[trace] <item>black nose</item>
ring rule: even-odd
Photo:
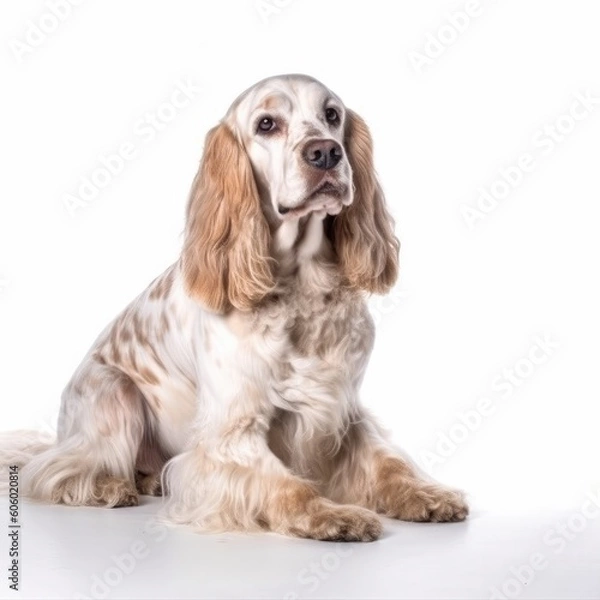
[[[342,157],[342,150],[340,145],[333,140],[316,140],[308,142],[304,148],[303,153],[304,160],[310,165],[318,169],[326,170],[334,168],[340,161]]]

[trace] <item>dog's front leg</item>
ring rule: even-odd
[[[238,398],[236,416],[231,415],[225,428],[212,424],[213,436],[203,427],[202,438],[192,448],[171,461],[167,467],[165,474],[169,498],[167,508],[169,517],[175,522],[189,525],[203,531],[236,530],[250,531],[260,529],[301,537],[323,540],[368,541],[376,539],[381,534],[381,523],[376,514],[364,508],[337,504],[320,496],[311,483],[293,475],[269,449],[267,443],[269,414],[255,412],[239,413],[240,406],[246,404],[243,398]]]
[[[385,439],[368,415],[364,415],[359,422],[353,424],[347,434],[342,450],[339,455],[326,494],[337,501],[355,503],[392,518],[409,521],[432,521],[437,522],[462,521],[467,517],[469,510],[463,493],[426,479],[409,460],[401,456]]]
[[[432,521],[437,522],[462,521],[467,517],[469,509],[461,492],[427,480],[420,476],[408,461],[388,450],[382,450],[373,454],[372,463],[373,509],[390,517],[410,521]]]
[[[376,514],[364,508],[337,504],[319,495],[314,484],[293,474],[269,448],[268,434],[275,408],[269,397],[271,366],[254,347],[252,338],[239,327],[234,331],[221,319],[206,315],[202,337],[196,345],[200,350],[196,418],[191,428],[185,451],[171,460],[165,471],[168,516],[175,522],[188,524],[200,530],[267,530],[289,535],[325,540],[369,541],[377,538],[381,531],[381,522]]]

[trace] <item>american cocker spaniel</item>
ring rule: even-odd
[[[390,444],[359,399],[359,389],[374,341],[374,326],[364,299],[368,293],[386,293],[397,279],[399,244],[373,166],[371,135],[364,121],[323,84],[308,76],[286,75],[263,80],[236,98],[221,123],[208,133],[203,158],[189,197],[183,250],[178,261],[154,281],[100,334],[63,393],[56,441],[46,442],[23,432],[5,435],[0,450],[0,462],[21,464],[22,493],[31,498],[53,503],[112,507],[136,505],[140,494],[166,494],[165,510],[170,520],[201,530],[264,530],[320,540],[374,541],[383,530],[378,514],[409,521],[461,521],[469,511],[462,494],[428,480]]]

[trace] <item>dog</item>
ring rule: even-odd
[[[140,494],[166,495],[164,510],[171,521],[202,531],[266,531],[318,540],[373,541],[383,532],[379,515],[410,521],[462,521],[469,512],[463,494],[431,481],[395,449],[359,399],[359,390],[375,338],[374,325],[365,301],[369,293],[386,294],[397,280],[399,244],[374,167],[371,135],[365,122],[321,82],[302,74],[266,78],[238,96],[220,123],[207,134],[203,157],[189,197],[183,247],[179,260],[148,286],[99,336],[63,392],[56,440],[45,441],[36,434],[20,432],[5,435],[0,448],[0,463],[21,465],[21,489],[26,497],[45,502],[79,506],[136,506]]]

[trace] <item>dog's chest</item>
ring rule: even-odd
[[[270,349],[271,368],[268,386],[271,402],[275,409],[269,433],[269,442],[273,451],[286,464],[307,477],[312,475],[312,465],[319,463],[325,455],[336,451],[342,434],[354,418],[356,406],[355,392],[367,362],[373,340],[372,322],[362,298],[342,290],[332,290],[317,294],[293,294],[286,298],[279,298],[268,311],[269,316],[263,331],[266,347]]]
[[[350,303],[343,292],[335,291],[327,291],[320,293],[307,293],[297,289],[292,292],[278,294],[264,312],[262,333],[273,348],[277,348],[279,361],[287,362],[295,357],[315,359],[327,359],[330,363],[337,355],[341,361],[350,338],[359,325],[356,307]]]
[[[262,347],[267,354],[265,358],[270,365],[270,386],[280,407],[294,411],[302,409],[305,414],[312,409],[321,413],[336,409],[334,403],[343,402],[345,390],[354,388],[352,383],[363,370],[372,345],[373,337],[372,323],[363,299],[345,290],[327,290],[308,293],[297,288],[293,292],[276,297],[265,309],[261,319],[260,335],[263,339]]]
[[[355,324],[352,312],[333,292],[327,292],[311,298],[301,297],[294,298],[288,305],[282,308],[285,337],[290,353],[304,357],[323,358],[331,359],[338,355],[341,361],[344,350],[345,342],[352,331]]]

